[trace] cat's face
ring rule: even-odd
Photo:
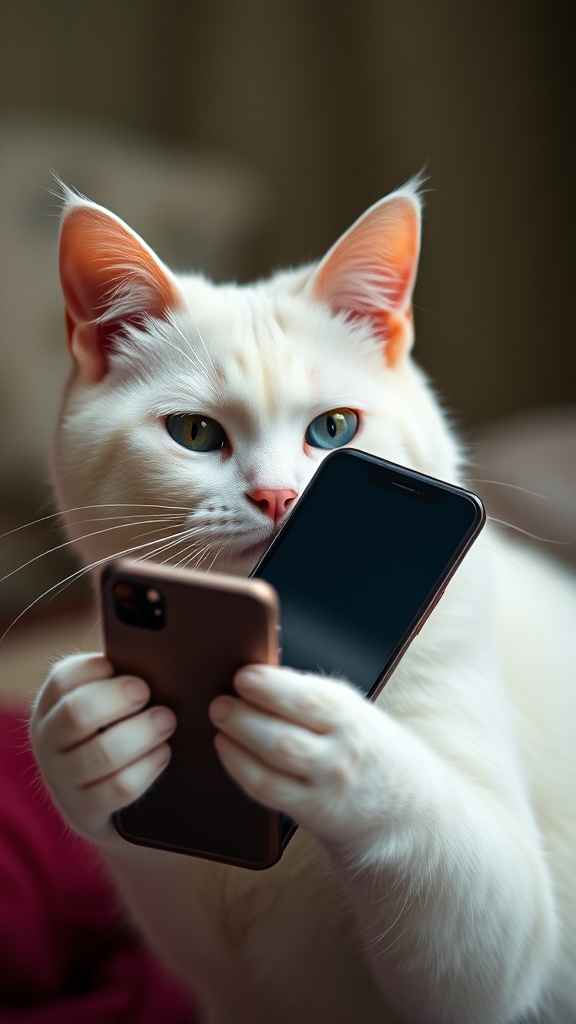
[[[245,574],[259,557],[324,457],[335,447],[351,445],[446,478],[456,476],[454,447],[427,385],[407,354],[412,339],[410,301],[418,248],[412,236],[418,225],[416,195],[410,188],[369,211],[317,267],[278,275],[254,286],[216,286],[199,277],[175,278],[127,227],[99,208],[70,196],[63,223],[61,268],[75,370],[67,391],[54,449],[53,470],[59,503],[85,565],[122,554]],[[383,236],[385,273],[376,299],[378,282],[372,264],[361,281],[361,232],[383,207],[386,215],[363,242],[374,264],[374,233]],[[410,243],[413,249],[396,274],[405,278],[390,301],[394,280],[390,252],[404,254]],[[404,239],[390,238],[400,223]]]

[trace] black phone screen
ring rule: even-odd
[[[282,634],[282,662],[289,667],[345,678],[369,697],[402,650],[418,622],[485,520],[481,501],[469,492],[351,449],[340,449],[326,458],[280,532],[253,573],[271,583],[280,595]]]

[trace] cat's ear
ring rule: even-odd
[[[117,216],[65,188],[60,238],[60,277],[66,305],[66,319],[69,349],[84,379],[90,383],[99,382],[107,372],[109,355],[115,338],[126,324],[141,323],[148,316],[160,317],[169,308],[182,305],[182,298],[174,277],[142,239]]]
[[[367,319],[385,347],[385,357],[389,366],[395,367],[413,345],[412,294],[417,272],[420,242],[421,210],[418,179],[414,180],[371,207],[332,247],[316,269],[309,285],[313,298],[327,304],[333,311],[346,314],[352,319]]]

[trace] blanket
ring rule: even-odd
[[[67,829],[45,793],[27,738],[26,714],[0,708],[0,1024],[136,1024],[197,1024],[199,1017],[190,993],[169,975],[144,946],[122,913],[112,886],[94,849]]]

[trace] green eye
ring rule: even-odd
[[[225,447],[227,443],[227,437],[221,425],[213,419],[202,414],[176,415],[168,416],[166,423],[169,434],[179,445],[193,452],[211,452]]]
[[[358,429],[358,417],[356,413],[347,409],[337,409],[322,414],[314,419],[307,428],[305,439],[308,444],[317,448],[331,449],[340,447],[348,443],[355,435]]]

